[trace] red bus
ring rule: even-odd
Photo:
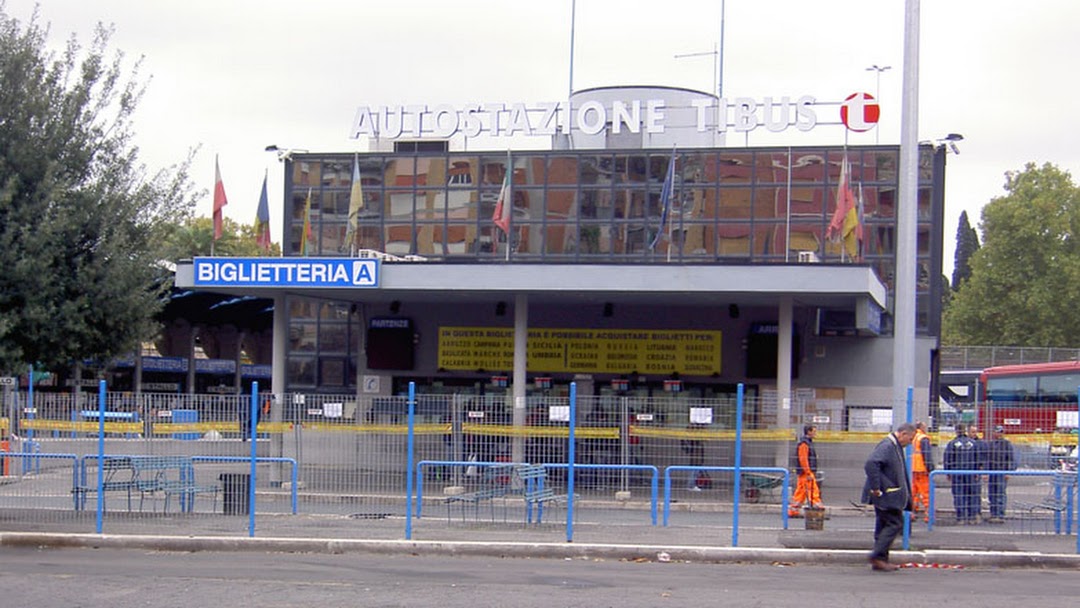
[[[1057,431],[1075,432],[1077,426],[1078,394],[1080,387],[1080,361],[1059,362],[998,366],[985,369],[979,376],[977,407],[979,427],[987,437],[988,431],[997,426],[1003,426],[1005,433],[1031,433],[1040,432],[1051,433]]]

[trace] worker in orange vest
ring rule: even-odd
[[[796,452],[797,458],[796,471],[798,475],[797,483],[788,513],[789,517],[802,517],[801,509],[804,505],[814,508],[823,508],[816,476],[817,470],[817,458],[813,443],[816,433],[816,427],[808,424],[803,427],[803,436],[798,443]]]
[[[924,516],[924,521],[928,521],[929,497],[929,474],[934,470],[932,450],[932,444],[928,434],[926,423],[921,421],[916,423],[916,431],[911,444],[913,449],[912,462],[912,488],[914,509],[916,518],[920,513]]]

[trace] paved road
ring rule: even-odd
[[[254,606],[259,608],[363,606],[368,607],[432,606],[480,608],[486,606],[542,607],[731,606],[829,606],[834,608],[911,606],[914,591],[920,592],[920,606],[954,605],[961,596],[968,605],[984,607],[1039,606],[1049,608],[1072,605],[1080,594],[1080,578],[1073,571],[979,568],[958,570],[907,569],[894,573],[875,573],[860,565],[724,565],[680,562],[541,559],[446,556],[200,552],[187,553],[121,549],[51,549],[0,547],[0,593],[2,605],[50,608],[177,606]]]

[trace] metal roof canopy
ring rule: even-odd
[[[445,302],[496,301],[520,294],[527,295],[531,304],[603,302],[649,305],[674,304],[700,306],[736,304],[750,306],[777,306],[784,295],[792,297],[796,305],[853,310],[861,298],[868,298],[885,310],[886,289],[869,266],[853,264],[685,265],[644,264],[640,265],[560,264],[471,264],[428,262],[383,262],[380,266],[379,286],[374,288],[212,287],[195,286],[193,261],[185,260],[177,264],[176,283],[178,287],[241,296],[271,297],[288,294],[353,302]]]

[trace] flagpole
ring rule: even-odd
[[[217,183],[220,177],[220,173],[217,153],[215,156],[215,192],[211,199],[212,211],[211,217],[212,221],[211,232],[211,243],[210,256],[214,257],[215,253],[216,235],[216,217],[215,219],[216,211],[216,197]]]
[[[507,156],[507,196],[504,203],[509,209],[508,213],[504,210],[508,217],[510,229],[514,229],[512,217],[514,196],[513,187],[513,162],[510,150],[508,147]],[[511,232],[506,230],[505,235],[506,239],[505,256],[505,261],[510,261],[511,236]]]
[[[787,169],[786,192],[786,214],[785,237],[785,263],[789,262],[791,227],[790,229],[791,210],[792,158],[792,150],[788,146],[787,155]]]

